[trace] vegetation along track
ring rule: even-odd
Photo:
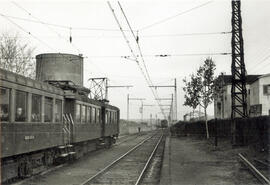
[[[107,166],[100,171],[96,174],[85,181],[80,185],[99,184],[118,184],[116,185],[125,184],[139,184],[144,176],[144,174],[147,170],[148,166],[158,147],[162,143],[163,133],[159,132],[149,137],[138,144]]]

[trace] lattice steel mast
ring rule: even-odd
[[[231,90],[232,106],[231,118],[233,119],[236,117],[246,117],[248,116],[247,111],[247,101],[246,78],[246,71],[244,61],[244,46],[242,32],[242,27],[241,8],[240,10],[241,5],[240,0],[232,0],[232,17],[231,21],[232,27],[232,39],[231,43],[232,49],[232,63],[231,67],[232,77],[232,86]]]

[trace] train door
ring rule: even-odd
[[[75,101],[73,100],[65,99],[64,111],[63,118],[63,135],[64,143],[67,144],[73,143],[74,133],[74,125],[75,105]]]

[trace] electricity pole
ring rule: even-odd
[[[174,88],[174,92],[175,96],[174,100],[175,102],[174,106],[175,108],[175,118],[174,119],[176,122],[177,118],[177,82],[175,77],[174,81],[174,85],[166,85],[156,86],[152,85],[154,86],[150,86],[148,87],[157,88],[172,88],[170,87]]]
[[[127,98],[127,120],[129,120],[129,101],[132,100],[137,100],[143,102],[143,100],[147,100],[144,98],[130,98],[128,93]]]
[[[232,16],[231,20],[232,30],[232,38],[231,42],[232,52],[232,62],[231,66],[232,80],[231,95],[232,103],[231,107],[232,131],[232,143],[236,145],[236,126],[235,119],[237,116],[244,117],[248,117],[247,108],[247,101],[246,78],[246,72],[244,60],[244,45],[242,31],[241,5],[240,0],[232,0],[231,4],[232,6]]]
[[[149,106],[156,106],[154,105],[149,105],[143,104],[143,103],[142,101],[141,110],[141,122],[143,122],[143,112],[144,108],[142,107]]]

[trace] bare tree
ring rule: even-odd
[[[19,39],[18,34],[13,35],[7,32],[2,34],[0,37],[0,68],[10,71],[14,72],[21,75],[35,79],[35,60],[32,58],[33,54],[34,48],[30,47],[28,43],[25,43]]]

